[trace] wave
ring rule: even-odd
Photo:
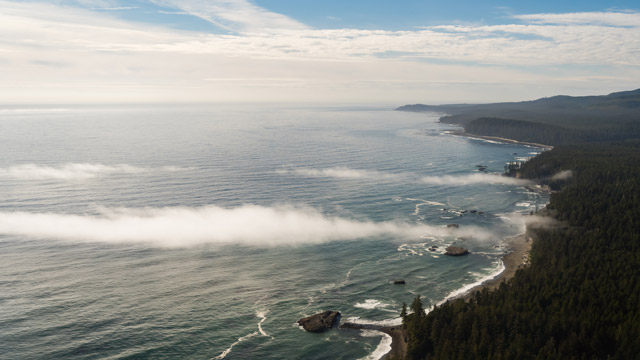
[[[357,303],[353,306],[360,308],[369,310],[378,309],[382,309],[384,310],[395,305],[392,304],[384,303],[378,300],[372,299],[367,299],[362,303]]]
[[[237,341],[233,343],[219,355],[213,358],[214,359],[219,360],[223,359],[232,351],[233,347],[234,347],[243,341],[247,340],[248,339],[259,335],[258,331],[251,333],[242,337],[238,338]]]
[[[444,299],[437,303],[437,305],[441,305],[450,300],[458,298],[465,295],[472,289],[482,284],[495,278],[501,274],[506,268],[502,260],[500,260],[499,264],[493,272],[481,278],[475,282],[464,286],[449,293]]]
[[[214,359],[219,360],[223,359],[232,351],[233,347],[246,340],[253,337],[260,335],[267,337],[269,337],[273,340],[273,336],[268,335],[262,328],[262,324],[266,319],[266,315],[267,311],[256,311],[256,316],[262,319],[258,323],[258,330],[242,337],[238,338],[236,342],[233,343],[219,355],[213,358]]]
[[[145,168],[124,164],[108,165],[93,163],[68,163],[56,166],[52,166],[33,164],[23,164],[0,168],[0,177],[6,177],[24,180],[85,180],[105,176],[119,174],[136,174],[154,172],[175,172],[185,170],[184,168],[173,166],[169,166],[157,168]]]
[[[383,332],[371,330],[362,330],[360,335],[364,337],[375,337],[382,336],[381,340],[376,348],[372,353],[365,357],[360,360],[376,360],[381,359],[388,353],[392,350],[392,337],[389,335]]]
[[[362,319],[359,317],[350,317],[346,319],[346,323],[347,322],[355,324],[367,325],[390,326],[397,326],[402,324],[402,317],[393,318],[382,320],[374,320]]]
[[[258,330],[260,334],[266,337],[271,337],[273,340],[273,337],[269,335],[263,330],[262,325],[267,318],[266,316],[267,312],[268,311],[258,311],[257,313],[256,311],[256,316],[260,317],[261,319],[258,324]]]
[[[18,212],[0,212],[0,234],[13,235],[81,242],[96,242],[121,243],[132,242],[164,247],[185,247],[209,244],[239,244],[260,246],[311,243],[389,236],[399,240],[417,239],[426,234],[433,236],[469,236],[481,240],[492,239],[492,233],[485,229],[474,227],[463,227],[456,229],[391,221],[379,222],[356,220],[326,215],[312,208],[283,205],[272,207],[247,205],[235,208],[224,208],[216,206],[194,207],[136,208],[97,208],[97,214],[81,214]]]

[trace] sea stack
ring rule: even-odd
[[[460,247],[452,246],[450,246],[446,248],[446,250],[445,255],[454,256],[460,256],[469,254],[469,253],[468,249]]]
[[[298,320],[298,324],[302,326],[304,330],[311,332],[318,333],[324,332],[332,328],[339,320],[340,312],[334,311],[326,311],[324,312],[307,317]]]

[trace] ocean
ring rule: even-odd
[[[386,324],[398,323],[402,304],[421,294],[425,307],[433,306],[501,272],[505,238],[524,231],[519,216],[547,203],[544,195],[528,189],[522,181],[500,176],[506,162],[540,153],[534,147],[458,137],[447,133],[456,127],[438,123],[438,114],[396,112],[385,108],[310,106],[242,105],[196,106],[77,106],[3,107],[0,111],[0,359],[99,359],[148,358],[181,359],[377,359],[389,350],[390,337],[378,332],[335,329],[322,334],[305,333],[295,321],[323,310],[341,311],[343,321]],[[462,257],[444,256],[445,247],[452,244],[467,247],[472,254]],[[393,285],[395,279],[404,279],[407,285]]]

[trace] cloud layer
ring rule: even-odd
[[[308,27],[301,23],[284,15],[269,11],[246,0],[152,0],[153,3],[160,5],[182,10],[186,13],[196,16],[228,30],[244,32],[257,32],[276,29],[296,30],[307,29]]]
[[[520,100],[565,92],[576,95],[600,93],[634,88],[640,75],[640,14],[633,12],[606,12],[518,15],[499,25],[446,25],[399,31],[351,29],[312,29],[288,17],[269,11],[246,0],[154,0],[159,4],[238,31],[231,34],[217,34],[179,31],[160,26],[118,20],[109,15],[113,12],[94,11],[49,3],[0,0],[0,76],[0,97],[11,103],[40,102],[186,101],[300,101],[381,102],[387,103]],[[96,4],[92,8],[114,8],[110,1],[83,1]]]
[[[308,177],[323,177],[341,179],[357,179],[380,180],[397,180],[405,178],[406,174],[396,174],[383,172],[372,170],[368,170],[354,169],[346,167],[333,167],[329,168],[318,169],[314,168],[302,168],[286,170],[287,169],[279,170],[276,173],[283,174],[290,174]]]
[[[144,168],[123,164],[113,165],[109,165],[90,163],[69,163],[57,166],[49,166],[33,164],[24,164],[16,165],[4,168],[0,168],[0,177],[6,177],[24,180],[85,180],[100,177],[118,174],[136,174],[161,171],[167,172],[171,172],[183,170],[183,168],[170,166],[159,168]]]
[[[531,182],[527,180],[493,174],[475,173],[474,174],[462,175],[427,176],[421,178],[421,182],[426,184],[437,185],[464,186],[478,184],[492,184],[511,185],[522,186],[532,184]]]
[[[116,243],[131,242],[163,247],[185,247],[209,244],[237,244],[263,246],[274,245],[287,245],[367,238],[381,236],[390,236],[399,240],[418,239],[423,235],[438,236],[468,236],[483,240],[492,239],[493,235],[487,231],[474,227],[457,229],[393,222],[383,222],[361,221],[325,215],[314,209],[290,206],[270,207],[248,205],[236,208],[225,208],[213,206],[195,208],[179,207],[170,208],[110,209],[103,208],[98,215],[77,215],[57,213],[0,212],[0,234],[14,235],[79,242],[97,242]]]
[[[372,170],[367,170],[353,169],[346,167],[318,168],[305,168],[278,170],[277,173],[282,174],[291,174],[299,176],[312,177],[322,177],[340,179],[353,179],[377,181],[383,180],[408,181],[425,184],[434,185],[465,186],[469,185],[482,184],[512,185],[519,186],[530,185],[531,181],[493,174],[476,173],[461,175],[451,175],[429,176],[420,177],[418,174],[406,173],[390,173]]]

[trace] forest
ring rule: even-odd
[[[402,106],[396,109],[400,111],[421,112],[434,112],[442,114],[440,122],[463,126],[466,133],[485,136],[501,137],[521,141],[539,143],[553,146],[577,143],[594,142],[609,142],[640,138],[640,89],[632,91],[619,92],[601,96],[555,96],[531,101],[485,104],[425,105],[419,104]]]
[[[413,300],[409,315],[405,310],[401,313],[407,334],[409,359],[640,359],[640,140],[620,142],[559,146],[532,159],[521,170],[522,177],[553,185],[559,191],[552,193],[550,202],[542,215],[556,219],[558,226],[529,228],[534,239],[528,266],[517,271],[515,276],[492,291],[484,289],[473,294],[468,301],[461,299],[446,302],[425,315],[420,297]],[[572,175],[559,178],[553,176],[563,171]]]

